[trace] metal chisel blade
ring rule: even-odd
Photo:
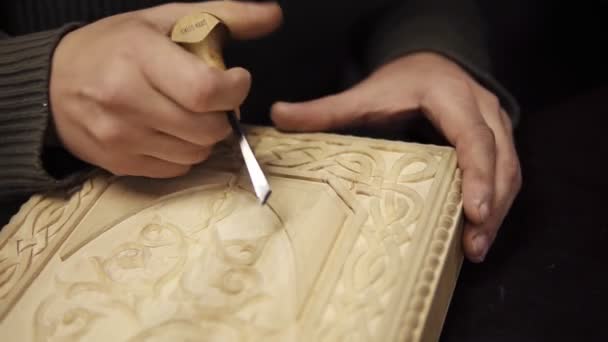
[[[263,172],[250,146],[234,111],[227,112],[229,122],[233,129],[239,140],[239,144],[243,158],[251,180],[256,195],[262,205],[266,203],[272,191],[266,177]]]

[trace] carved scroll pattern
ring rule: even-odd
[[[88,334],[98,320],[119,318],[130,322],[134,332],[127,341],[172,340],[180,341],[198,340],[203,336],[220,336],[236,341],[262,340],[275,333],[284,325],[278,318],[275,325],[257,323],[255,317],[238,314],[250,307],[272,299],[262,288],[262,277],[255,265],[266,245],[270,233],[251,239],[222,239],[217,229],[219,223],[234,212],[236,208],[232,199],[234,195],[227,189],[211,196],[200,205],[201,218],[196,226],[187,228],[170,222],[158,216],[140,228],[139,235],[136,241],[126,242],[107,255],[90,258],[91,267],[95,270],[97,280],[69,282],[56,279],[57,292],[46,299],[36,310],[34,323],[35,341],[78,341]],[[172,303],[172,309],[167,311],[167,302]],[[205,245],[205,250],[195,250]]]
[[[78,217],[84,214],[109,184],[111,180],[106,177],[85,182],[81,190],[72,196],[69,200],[59,199],[44,199],[40,196],[35,196],[26,203],[21,210],[0,233],[0,321],[9,311],[31,282],[44,267],[49,259],[72,230]]]
[[[366,341],[378,339],[383,332],[378,330],[377,324],[396,294],[397,278],[404,273],[403,263],[407,248],[425,203],[423,197],[410,186],[431,179],[435,176],[444,149],[438,148],[434,154],[420,151],[406,152],[397,150],[402,156],[390,165],[381,152],[366,145],[356,146],[348,144],[293,140],[286,143],[283,138],[280,142],[272,138],[262,138],[256,146],[256,152],[260,155],[270,171],[285,176],[290,172],[297,175],[299,171],[326,173],[347,183],[352,191],[363,201],[368,201],[369,218],[346,262],[331,301],[328,305],[325,317],[320,320],[320,329],[316,339],[324,341]],[[413,171],[405,170],[416,162],[425,165]]]

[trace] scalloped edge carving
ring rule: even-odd
[[[463,221],[461,186],[461,171],[457,168],[443,199],[440,212],[435,223],[431,240],[428,245],[422,265],[416,280],[410,304],[403,315],[398,336],[395,341],[413,342],[426,341],[435,341],[439,339],[444,321],[463,260],[463,255],[460,242],[462,233]]]

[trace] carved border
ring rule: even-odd
[[[81,190],[73,195],[69,199],[57,198],[45,198],[41,195],[36,195],[24,204],[21,209],[0,232],[0,291],[4,286],[8,287],[7,292],[0,296],[0,323],[2,321],[29,287],[34,278],[45,268],[50,258],[54,255],[65,240],[74,230],[82,218],[90,209],[99,197],[112,182],[112,178],[99,177],[86,181],[83,185]],[[40,216],[44,216],[48,223],[41,225]],[[23,232],[30,232],[25,239],[18,234]]]
[[[395,152],[416,153],[421,151],[421,149],[427,151],[432,150],[432,154],[438,155],[447,152],[451,153],[454,149],[446,146],[389,140],[347,135],[342,134],[340,135],[328,133],[283,133],[273,128],[254,126],[245,126],[249,135],[253,147],[257,147],[257,140],[261,137],[267,137],[280,138],[293,141],[298,141],[301,145],[310,142],[317,142],[322,141],[330,145],[334,145],[343,146],[348,145],[356,147],[364,146],[369,149],[377,150],[387,152]]]
[[[457,277],[463,258],[461,248],[458,243],[462,226],[461,172],[457,168],[449,185],[449,190],[441,203],[440,214],[433,226],[432,238],[427,247],[427,251],[410,296],[410,302],[402,314],[397,334],[394,340],[407,342],[422,341],[436,341],[439,337],[445,316],[445,312],[438,311],[434,314],[442,313],[443,317],[430,317],[434,312],[442,308],[447,310],[456,279],[445,279],[445,273],[449,254],[456,255],[454,270],[449,270]],[[449,296],[439,292],[450,290]]]
[[[385,314],[397,318],[384,320],[381,336],[383,340],[396,341],[419,341],[423,338],[429,341],[438,339],[443,323],[447,307],[450,301],[463,258],[459,242],[462,212],[460,172],[457,168],[456,157],[452,149],[448,147],[424,145],[424,150],[431,155],[441,156],[442,172],[435,175],[434,184],[429,192],[436,194],[426,198],[426,207],[418,224],[429,229],[419,232],[415,249],[410,253],[413,277],[400,277],[399,286],[403,292],[394,294],[393,298],[396,302]],[[385,152],[419,153],[420,145],[393,141],[382,141],[383,146],[379,145],[378,140],[357,137],[357,142],[350,147],[358,147],[369,151],[378,150]],[[297,134],[286,137],[292,141],[285,145],[307,145],[310,141],[318,142],[320,134],[315,134],[314,138],[308,134]],[[322,140],[328,145],[342,145],[344,137],[332,135],[323,135]],[[266,136],[283,139],[284,135],[274,131],[269,131]],[[277,172],[274,167],[269,167],[272,171]],[[456,265],[447,265],[448,261]]]

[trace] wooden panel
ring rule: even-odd
[[[0,233],[0,336],[9,336],[11,341],[330,341],[416,341],[437,339],[463,257],[460,247],[461,195],[454,151],[450,148],[323,134],[285,135],[268,128],[250,128],[249,136],[274,191],[267,205],[259,206],[240,161],[237,147],[228,143],[218,148],[212,158],[186,176],[170,180],[113,177],[100,173],[69,199],[33,197]]]

